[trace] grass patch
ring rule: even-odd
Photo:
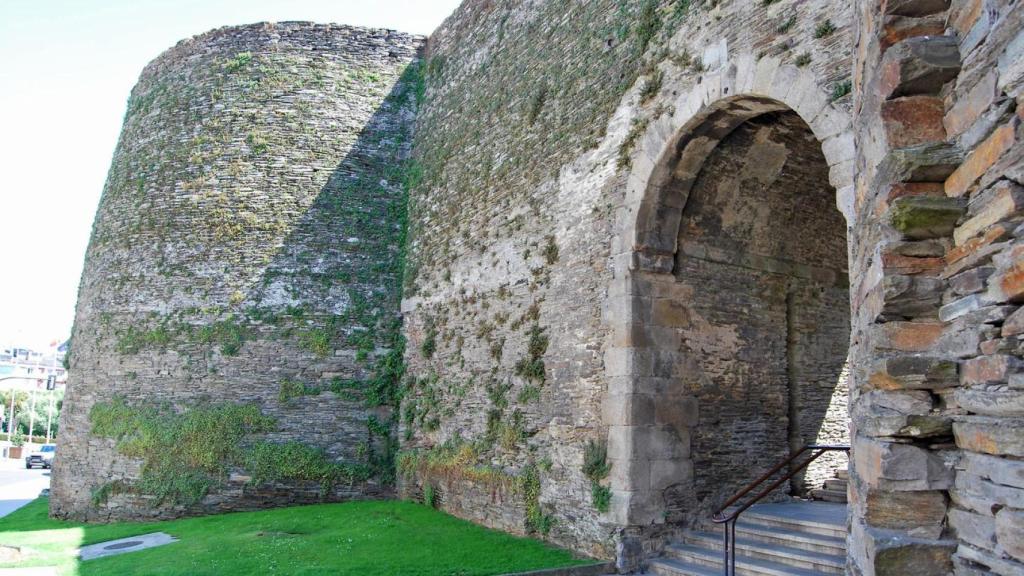
[[[400,574],[409,576],[446,574],[489,575],[590,563],[545,543],[489,530],[412,502],[376,501],[316,505],[227,514],[153,523],[121,523],[90,525],[54,520],[47,517],[48,500],[41,498],[0,520],[0,544],[31,548],[36,555],[17,563],[0,563],[1,568],[56,566],[62,576],[146,575],[150,576],[207,575],[227,576],[261,574],[296,575],[330,575]],[[74,557],[79,546],[161,530],[181,539],[175,544],[81,563]]]

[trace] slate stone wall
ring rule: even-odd
[[[866,574],[960,574],[1019,574],[1024,572],[1021,464],[1020,328],[1022,292],[1020,247],[1024,154],[1021,123],[1024,71],[1024,9],[1015,2],[956,0],[941,2],[894,1],[864,4],[860,11],[856,83],[858,163],[856,203],[862,244],[854,259],[856,319],[853,398],[854,452],[851,489],[853,500],[850,552],[854,572]]]
[[[202,404],[254,404],[277,421],[276,430],[260,440],[295,442],[323,450],[331,461],[364,464],[387,448],[387,437],[372,433],[372,423],[388,421],[388,406],[368,408],[363,386],[374,358],[386,352],[384,334],[398,320],[400,242],[405,199],[402,168],[410,147],[418,84],[412,71],[424,39],[390,31],[304,23],[283,23],[221,28],[179,43],[148,65],[134,88],[97,215],[79,292],[61,449],[54,469],[52,511],[56,516],[92,520],[175,516],[303,502],[386,495],[390,488],[378,477],[322,495],[317,481],[254,486],[249,470],[233,469],[223,485],[194,506],[155,505],[152,496],[134,489],[143,461],[121,455],[112,439],[91,435],[90,411],[94,404],[122,397],[131,406],[169,405],[180,412]],[[105,485],[126,487],[100,503],[91,500]]]
[[[694,414],[693,397],[683,394],[677,378],[653,378],[649,367],[662,359],[628,359],[614,351],[635,341],[653,342],[653,331],[619,322],[630,307],[617,284],[624,245],[623,222],[636,213],[629,197],[631,165],[654,161],[641,151],[651,132],[667,137],[662,121],[692,113],[682,95],[722,88],[716,79],[743,57],[801,71],[815,81],[808,89],[837,93],[840,105],[849,107],[843,83],[849,78],[852,12],[846,2],[494,2],[469,1],[431,36],[428,53],[426,103],[419,118],[415,153],[424,177],[411,196],[410,262],[403,305],[409,372],[416,383],[407,396],[402,415],[403,450],[423,454],[459,444],[466,459],[447,458],[445,465],[421,466],[402,480],[402,492],[417,496],[426,484],[439,491],[442,508],[496,526],[509,525],[598,556],[637,556],[624,550],[635,527],[642,525],[648,550],[681,523],[666,524],[673,486],[693,480],[693,467],[671,458],[684,451],[651,437],[632,448],[608,432],[631,419],[684,419]],[[514,481],[535,467],[540,474],[539,509],[550,523],[546,534],[524,513],[532,505],[520,490],[480,503],[476,486],[480,467]],[[583,473],[588,443],[606,443],[611,470],[597,484],[613,492],[608,513],[595,507],[594,482]],[[787,446],[788,395],[780,383],[773,394],[780,452]],[[662,390],[652,404],[615,401],[626,382]],[[635,490],[655,494],[642,514],[628,512]],[[539,357],[531,356],[531,335],[540,330],[547,342]],[[832,414],[841,421],[826,435],[843,437],[843,407]],[[826,203],[843,232],[833,190]],[[697,511],[692,505],[671,518],[688,522]],[[529,369],[542,360],[543,381]],[[700,410],[713,415],[717,409],[710,399]],[[842,321],[828,316],[832,330]],[[628,464],[643,461],[643,471]]]

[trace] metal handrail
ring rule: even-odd
[[[724,576],[735,576],[735,527],[739,516],[745,511],[798,473],[827,451],[840,451],[849,452],[851,447],[844,445],[818,445],[812,444],[805,446],[778,464],[730,498],[712,514],[712,521],[717,524],[724,524]],[[726,514],[726,510],[802,455],[809,450],[815,453],[796,466],[790,468],[789,472],[755,495],[730,513]]]

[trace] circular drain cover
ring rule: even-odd
[[[143,541],[128,541],[109,545],[102,548],[105,550],[118,550],[137,546],[143,544]]]

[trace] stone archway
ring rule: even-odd
[[[810,138],[818,155],[816,176],[828,190],[827,204],[834,202],[845,218],[846,230],[852,226],[853,139],[847,112],[831,104],[812,73],[767,57],[756,62],[752,56],[741,56],[717,73],[706,75],[699,84],[676,100],[673,114],[664,115],[650,124],[632,158],[627,192],[626,217],[620,224],[615,282],[611,288],[609,315],[613,336],[605,354],[609,383],[605,413],[609,431],[609,458],[612,463],[613,520],[623,526],[649,526],[673,520],[673,504],[700,506],[698,492],[719,479],[715,474],[706,475],[708,439],[694,429],[701,421],[702,399],[689,388],[678,385],[681,376],[707,373],[702,357],[720,345],[728,355],[728,338],[713,321],[706,327],[707,343],[694,345],[678,324],[693,322],[692,307],[676,305],[694,299],[693,282],[678,281],[681,273],[693,274],[692,262],[734,259],[748,251],[750,244],[742,241],[722,253],[710,254],[717,242],[688,242],[686,237],[694,223],[723,207],[699,190],[720,187],[701,174],[710,161],[721,163],[714,170],[724,169],[723,144],[749,148],[762,129],[788,125],[782,132],[805,132],[787,137]],[[769,274],[780,272],[762,268],[794,265],[805,267],[795,276],[816,277],[824,268],[763,254],[764,250],[749,252],[755,260],[728,264]],[[789,417],[789,398],[765,412],[783,422]],[[786,449],[798,436],[790,430],[775,438],[775,452]],[[782,233],[775,240],[777,249],[790,244]],[[793,289],[786,283],[782,300],[789,299]],[[832,221],[844,237],[842,217]],[[709,235],[722,241],[722,226]],[[713,379],[708,389],[722,386],[723,379]],[[845,270],[845,253],[834,253]],[[841,285],[845,297],[846,284],[834,281],[829,286]]]

